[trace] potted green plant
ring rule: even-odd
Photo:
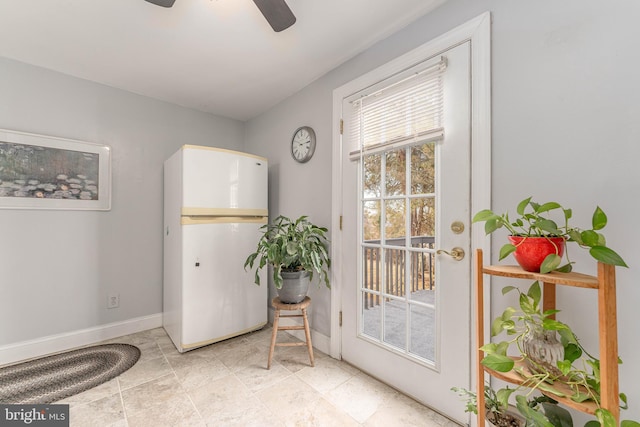
[[[509,406],[508,402],[509,396],[514,390],[507,387],[496,391],[487,383],[484,388],[485,406],[485,418],[488,423],[497,427],[520,427],[524,426],[524,420],[514,411]],[[477,399],[477,394],[464,388],[456,387],[450,388],[466,401],[466,405],[465,412],[478,414]]]
[[[287,303],[297,303],[302,301],[306,295],[310,282],[315,274],[320,275],[320,282],[324,282],[326,286],[330,287],[328,271],[331,263],[327,249],[328,243],[326,236],[327,228],[317,226],[310,222],[307,216],[302,216],[295,220],[280,215],[270,224],[266,224],[261,227],[262,235],[258,241],[256,251],[249,255],[244,264],[245,269],[253,268],[257,260],[255,275],[255,284],[260,285],[259,270],[269,265],[273,267],[272,275],[274,283],[281,301]]]
[[[607,216],[600,207],[596,207],[592,217],[592,229],[581,229],[570,225],[569,221],[572,216],[572,210],[565,208],[556,202],[549,202],[541,204],[534,202],[530,197],[521,201],[516,208],[517,217],[510,217],[508,212],[503,214],[497,214],[488,209],[477,212],[473,218],[473,222],[485,222],[485,231],[487,235],[503,227],[510,232],[509,242],[501,247],[499,258],[501,260],[513,253],[516,260],[525,270],[546,273],[553,271],[568,272],[572,270],[572,264],[565,249],[565,242],[574,242],[583,248],[588,248],[592,257],[598,261],[608,264],[627,267],[623,259],[613,250],[607,247],[605,236],[600,232],[607,225]],[[566,253],[567,263],[561,267],[562,257]]]
[[[527,421],[527,426],[554,427],[567,427],[565,421],[549,421],[558,418],[566,421],[566,413],[557,407],[553,399],[530,399],[531,393],[537,389],[548,396],[565,397],[577,402],[593,401],[598,407],[595,414],[598,421],[591,421],[590,427],[596,422],[607,427],[615,427],[616,423],[610,411],[600,407],[600,361],[586,351],[575,334],[568,325],[552,318],[560,310],[540,310],[541,290],[539,282],[535,281],[525,293],[512,286],[503,287],[502,294],[518,291],[519,309],[507,307],[502,314],[493,320],[491,327],[491,335],[496,336],[505,331],[510,340],[488,343],[481,347],[486,355],[481,362],[485,366],[497,372],[515,371],[523,380],[521,386],[529,390],[526,397],[521,395],[516,396],[517,408]],[[537,350],[527,346],[527,341],[537,333],[544,334],[537,344]],[[560,336],[561,352],[556,349],[541,349],[547,341],[556,347],[555,332]],[[621,409],[627,409],[626,394],[620,393]],[[626,420],[620,425],[640,427],[637,422]],[[512,357],[508,354],[510,348],[515,348],[516,356]],[[516,361],[525,361],[526,369],[521,365]]]

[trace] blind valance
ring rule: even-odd
[[[382,88],[373,87],[349,98],[345,104],[344,115],[346,122],[346,138],[350,147],[350,158],[355,159],[364,154],[368,154],[414,143],[442,138],[444,134],[442,122],[443,112],[443,74],[446,68],[446,58],[442,57],[439,62],[421,70],[408,72],[391,82],[387,82]]]

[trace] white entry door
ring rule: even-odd
[[[447,66],[442,78],[444,94],[443,137],[437,140],[414,138],[403,144],[393,144],[355,159],[348,144],[343,144],[342,163],[342,213],[343,217],[341,277],[341,306],[343,322],[341,332],[341,355],[343,359],[433,408],[460,422],[468,421],[464,405],[450,389],[454,386],[468,387],[470,379],[471,258],[470,253],[471,119],[470,41],[442,52],[426,62],[445,58]]]

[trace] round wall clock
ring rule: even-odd
[[[316,136],[314,130],[308,126],[302,126],[294,132],[291,142],[291,155],[298,163],[304,163],[310,160],[314,153],[316,144]]]

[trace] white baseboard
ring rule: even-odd
[[[127,320],[61,334],[53,335],[31,340],[0,346],[0,365],[12,363],[28,359],[92,344],[130,334],[162,326],[162,312],[151,315]]]

